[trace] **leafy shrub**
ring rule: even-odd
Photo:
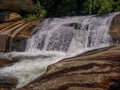
[[[85,4],[84,2],[84,7],[82,11],[83,14],[102,14],[116,11],[120,11],[120,1],[117,1],[117,2],[113,0],[86,0]]]
[[[102,14],[112,12],[116,12],[120,11],[120,0],[35,0],[36,2],[35,9],[34,13],[28,14],[24,17],[26,17],[30,19],[34,19],[41,18],[46,16],[47,17],[63,16],[69,15],[84,14]]]
[[[40,0],[37,0],[37,2],[35,6],[35,10],[34,13],[28,14],[25,15],[25,18],[28,19],[34,19],[41,18],[45,17],[46,13],[46,11],[41,5],[39,1]]]

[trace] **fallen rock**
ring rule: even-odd
[[[9,75],[10,76],[0,76],[0,90],[11,90],[15,89],[18,82],[17,78],[14,77]]]
[[[120,84],[120,45],[118,45],[106,49],[106,50],[94,53],[93,55],[93,53],[85,54],[81,56],[78,56],[71,58],[66,59],[58,62],[54,64],[49,66],[45,74],[44,74],[26,86],[22,88],[16,89],[19,90],[119,90]]]
[[[29,13],[34,12],[34,4],[33,6],[32,0],[0,0],[0,10],[10,10],[15,12],[19,12],[19,13],[23,11],[24,12],[28,12]]]
[[[110,30],[109,29],[109,34],[110,34],[115,38],[120,40],[120,15],[116,15],[118,16],[114,17],[111,23]]]
[[[17,21],[23,18],[18,14],[14,12],[8,11],[1,11],[0,14],[0,23],[13,21]]]

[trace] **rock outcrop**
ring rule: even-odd
[[[18,14],[14,12],[8,11],[1,11],[0,14],[0,23],[13,21],[17,21],[23,18]]]
[[[113,18],[110,28],[109,33],[110,34],[115,38],[119,39],[120,41],[120,15],[117,15],[117,16]]]
[[[25,49],[26,41],[28,37],[30,37],[32,30],[32,29],[36,24],[35,22],[37,21],[30,21],[22,20],[22,18],[20,14],[23,12],[26,13],[30,13],[34,12],[34,10],[35,8],[32,0],[0,0],[0,24],[1,22],[0,27],[0,51],[4,52],[9,51],[17,50],[21,50],[23,51]],[[23,43],[25,44],[20,44]]]
[[[83,55],[63,60],[59,62],[49,66],[47,72],[43,75],[26,86],[16,90],[119,90],[120,84],[120,45],[116,46],[115,46],[108,48],[105,50],[101,52],[92,53],[87,53]]]
[[[19,47],[19,42],[20,44],[21,40],[25,42],[22,44],[25,44],[26,39],[31,36],[33,28],[32,30],[32,28],[37,25],[36,22],[38,21],[34,20],[36,21],[30,21],[20,20],[22,21],[11,22],[0,24],[0,42],[2,42],[0,45],[0,51],[4,51],[2,52],[6,51],[10,51],[17,50],[15,49]],[[26,46],[22,46],[24,50],[25,47]]]
[[[21,12],[26,12],[30,13],[34,11],[34,6],[32,2],[32,0],[0,0],[0,10],[7,10],[16,12],[20,13]]]

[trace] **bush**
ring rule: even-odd
[[[34,19],[41,18],[45,17],[46,13],[46,11],[41,5],[39,1],[37,0],[37,2],[35,6],[35,9],[34,13],[28,14],[25,15],[25,18],[28,19]]]
[[[26,14],[28,15],[24,16],[30,19],[34,19],[41,18],[46,16],[47,17],[63,16],[73,15],[80,14],[103,14],[111,12],[116,12],[120,11],[120,0],[35,0],[36,2],[35,9],[34,13],[30,14]]]
[[[117,1],[117,2],[113,0],[88,0],[84,3],[84,7],[82,11],[83,14],[102,14],[111,12],[120,11],[120,1]]]

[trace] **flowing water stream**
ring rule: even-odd
[[[36,27],[37,32],[30,38],[28,40],[26,47],[26,51],[24,52],[14,52],[2,54],[0,54],[1,59],[2,58],[10,58],[8,59],[16,58],[20,60],[19,62],[15,63],[12,65],[0,68],[0,74],[5,75],[11,75],[17,77],[19,81],[17,88],[21,87],[27,84],[37,78],[45,72],[47,68],[47,66],[65,58],[71,57],[82,54],[83,53],[87,51],[88,51],[104,47],[107,47],[113,45],[115,42],[113,38],[108,34],[109,27],[112,19],[115,15],[120,14],[118,13],[112,13],[107,15],[101,16],[93,16],[95,15],[89,16],[77,16],[71,17],[55,18],[51,18],[45,19],[42,23],[42,27]]]

